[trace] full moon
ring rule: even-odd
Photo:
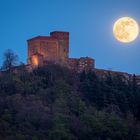
[[[138,37],[139,31],[139,27],[137,22],[133,19],[129,17],[123,17],[119,19],[115,22],[113,29],[113,33],[116,39],[121,42],[126,43],[132,42],[133,41]]]

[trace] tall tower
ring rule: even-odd
[[[54,38],[58,40],[59,48],[59,60],[60,62],[65,63],[69,57],[69,32],[65,32],[55,31],[56,32],[51,32],[50,35],[53,39]]]

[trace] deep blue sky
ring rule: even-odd
[[[70,31],[70,57],[74,57],[87,56],[93,57],[96,61],[96,67],[105,69],[112,68],[113,70],[126,72],[140,74],[140,36],[133,43],[127,44],[123,44],[117,41],[113,36],[112,30],[113,24],[118,18],[125,16],[129,16],[137,20],[138,23],[140,23],[140,0],[0,0],[0,60],[1,65],[3,58],[3,54],[6,49],[12,49],[15,53],[19,55],[20,61],[26,63],[27,57],[27,47],[26,40],[32,37],[40,35],[49,35],[49,32],[57,30],[58,31]]]

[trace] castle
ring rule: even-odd
[[[69,32],[62,32],[56,31],[50,33],[50,36],[38,36],[31,39],[27,40],[28,48],[28,64],[33,66],[34,67],[39,66],[46,65],[50,63],[57,64],[68,67],[68,68],[78,70],[78,71],[87,70],[93,69],[95,66],[95,60],[91,58],[87,57],[75,58],[69,58]]]
[[[124,77],[125,80],[132,79],[132,74],[125,73],[123,72],[119,72],[107,70],[99,69],[95,68],[95,61],[94,59],[89,57],[73,58],[69,58],[69,32],[65,32],[55,31],[50,33],[50,36],[38,36],[27,40],[28,48],[28,65],[26,66],[29,71],[35,68],[36,67],[51,64],[59,64],[59,65],[67,67],[67,68],[75,70],[79,72],[86,70],[84,71],[92,70],[101,77],[105,77],[108,74],[116,75],[120,75]],[[137,82],[140,86],[140,76],[137,76]]]

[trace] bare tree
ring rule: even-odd
[[[18,56],[11,50],[9,49],[5,51],[4,55],[4,59],[2,67],[3,70],[11,70],[12,67],[16,66],[18,60]]]

